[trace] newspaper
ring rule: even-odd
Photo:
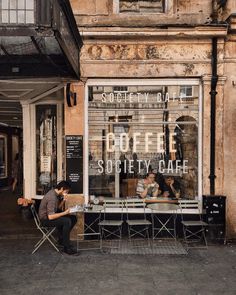
[[[76,205],[74,206],[69,208],[70,212],[71,213],[82,212],[83,211],[83,207],[80,205]]]

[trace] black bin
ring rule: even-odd
[[[220,242],[225,243],[226,239],[226,196],[218,195],[204,195],[203,198],[203,202],[204,216],[205,220],[209,225],[207,229],[207,238],[213,242]]]

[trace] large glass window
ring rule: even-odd
[[[0,179],[8,177],[7,176],[7,137],[6,135],[0,134]]]
[[[0,0],[0,23],[17,24],[30,24],[35,22],[34,10],[35,6],[35,0]]]
[[[88,132],[89,150],[89,194],[106,197],[124,197],[136,195],[137,183],[140,179],[145,178],[146,172],[153,171],[156,175],[156,180],[162,189],[167,178],[171,177],[178,186],[179,193],[182,198],[194,199],[198,194],[198,145],[199,99],[199,85],[163,85],[159,86],[151,85],[144,86],[132,85],[119,85],[115,84],[111,86],[89,86],[88,93],[88,114],[89,128]],[[191,91],[191,100],[186,99]],[[164,195],[160,188],[159,196]]]
[[[57,130],[57,118],[56,114],[57,110],[57,105],[37,105],[36,108],[36,168],[36,193],[40,195],[44,193],[56,184],[57,180]]]

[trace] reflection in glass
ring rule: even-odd
[[[17,17],[16,10],[10,10],[10,23],[16,23],[17,21]]]
[[[25,21],[25,14],[23,10],[18,10],[18,23],[24,23]]]
[[[0,178],[6,178],[7,176],[7,136],[3,135],[0,135]]]
[[[127,86],[123,87],[113,86],[98,86],[89,87],[89,194],[107,197],[120,197],[135,196],[138,179],[144,178],[147,172],[152,170],[157,173],[156,181],[159,182],[160,188],[164,187],[164,179],[168,176],[172,176],[179,187],[177,194],[181,197],[194,199],[198,192],[198,147],[198,86],[152,86]],[[188,96],[183,95],[183,91],[192,94],[191,101]],[[164,191],[159,194],[163,196]]]
[[[35,0],[26,0],[28,1],[22,0],[0,0],[0,6],[1,10],[0,21],[3,23],[9,23],[13,24],[18,23],[22,24],[25,23],[34,23],[35,19],[34,12],[34,6]]]
[[[9,7],[8,8],[9,2],[9,0],[2,0],[2,9],[8,9]]]
[[[17,7],[17,0],[10,0],[10,9],[16,9]]]
[[[26,11],[26,23],[34,23],[34,11]]]
[[[56,109],[56,105],[37,105],[36,108],[36,137],[37,173],[36,178],[37,182],[37,186],[36,188],[37,194],[43,194],[57,183],[57,161],[56,157],[57,145],[57,124]]]

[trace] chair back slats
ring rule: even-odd
[[[180,200],[179,203],[179,207],[182,209],[196,209],[200,210],[200,204],[198,200]]]
[[[180,200],[179,205],[181,212],[181,217],[182,221],[188,221],[189,219],[189,217],[184,214],[185,212],[185,210],[189,210],[190,209],[195,210],[196,214],[193,215],[193,219],[197,221],[202,221],[202,216],[201,203],[197,200]]]
[[[105,199],[104,204],[104,209],[109,208],[119,208],[123,209],[124,208],[124,204],[123,200],[115,199],[111,200],[109,199]]]
[[[141,211],[139,214],[139,219],[146,219],[146,214],[145,209],[146,205],[143,199],[139,199],[135,198],[136,199],[127,199],[124,201],[126,210],[127,220],[130,220],[130,216],[134,213],[130,212],[130,209],[137,209],[142,211],[142,214],[140,215]],[[137,217],[134,218],[137,219]]]
[[[31,205],[31,210],[35,223],[37,227],[40,227],[40,223],[41,225],[39,217],[36,211],[34,204]]]
[[[125,202],[125,205],[126,209],[131,208],[145,208],[146,205],[143,199],[127,199],[123,202]]]

